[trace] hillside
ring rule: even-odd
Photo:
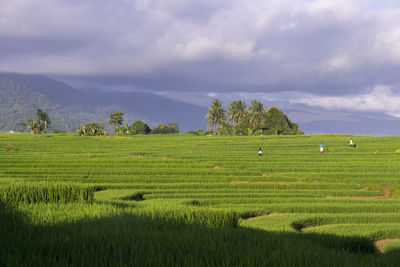
[[[78,125],[87,122],[108,122],[108,114],[117,111],[123,111],[125,120],[130,124],[137,120],[142,120],[154,127],[158,124],[174,121],[185,131],[204,127],[205,123],[204,116],[206,112],[206,108],[162,97],[154,94],[140,93],[127,93],[117,92],[109,93],[101,91],[84,91],[78,90],[66,84],[43,76],[0,73],[0,130],[18,130],[18,123],[35,117],[35,109],[40,108],[49,114],[52,122],[52,129],[75,130]]]

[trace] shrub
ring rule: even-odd
[[[5,151],[10,152],[14,151],[15,147],[14,149],[14,145],[13,147],[10,143],[8,146],[5,146]]]

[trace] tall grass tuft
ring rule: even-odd
[[[36,183],[16,183],[0,186],[0,201],[6,204],[17,204],[22,203],[26,204],[41,203],[62,203],[77,202],[92,203],[93,201],[95,189],[93,186],[61,183],[41,182]]]

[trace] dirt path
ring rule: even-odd
[[[366,197],[358,196],[345,196],[341,197],[335,196],[327,196],[324,198],[331,199],[386,199],[391,198],[390,193],[390,192],[387,186],[383,186],[381,190],[382,195],[380,196],[364,196]]]
[[[231,181],[230,183],[238,184],[241,183],[245,183],[262,184],[295,184],[300,182],[293,182],[277,181]]]
[[[383,248],[385,245],[386,244],[389,242],[396,241],[400,240],[400,239],[385,239],[383,240],[379,240],[375,242],[375,245],[380,252],[383,253]]]

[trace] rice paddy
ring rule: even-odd
[[[83,137],[72,135],[56,135],[0,134],[0,180],[1,226],[0,265],[5,266],[69,266],[73,265],[94,266],[299,266],[398,266],[400,261],[400,137],[382,137],[352,136],[358,147],[349,148],[350,136],[341,135],[267,136],[251,136],[245,137],[172,135]],[[323,154],[318,151],[322,141],[327,149]],[[263,150],[263,156],[256,155],[260,146]]]

